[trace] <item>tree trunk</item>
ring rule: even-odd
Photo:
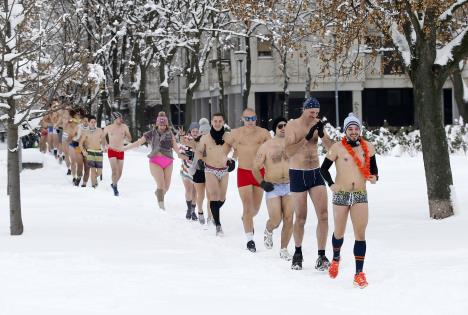
[[[191,89],[187,88],[186,91],[186,96],[185,115],[185,126],[187,130],[190,124],[191,124],[192,118],[192,113],[193,99],[193,95],[194,89]]]
[[[223,69],[221,54],[222,54],[221,45],[218,40],[217,47],[217,59],[216,63],[218,79],[219,92],[218,99],[219,109],[222,114],[227,118],[225,104],[224,86]],[[228,120],[226,123],[229,124]]]
[[[443,82],[437,82],[442,80],[436,78],[436,74],[433,73],[431,65],[420,65],[412,79],[413,83],[414,100],[420,128],[423,156],[429,205],[430,217],[436,219],[442,219],[453,215],[453,206],[451,196],[451,187],[453,183],[449,155],[448,145],[443,122],[443,108],[441,103]]]
[[[464,101],[464,96],[468,98],[468,96],[464,95],[464,85],[461,70],[457,67],[455,71],[451,74],[451,78],[453,85],[454,90],[454,94],[460,116],[462,117],[465,124],[468,123],[468,102]]]
[[[289,87],[289,77],[287,71],[287,53],[284,53],[282,57],[282,62],[283,82],[283,88],[284,98],[282,111],[283,115],[284,118],[288,119],[289,117],[289,94],[290,96]]]
[[[145,116],[146,98],[146,93],[147,73],[147,69],[145,65],[144,64],[140,64],[140,83],[139,88],[137,100],[138,98],[136,113],[137,129],[137,133],[139,133],[143,132],[146,128]]]
[[[306,50],[306,73],[305,92],[305,99],[309,98],[311,95],[311,86],[312,78],[310,64],[310,57],[308,52]]]
[[[243,109],[247,108],[251,85],[251,67],[252,59],[251,61],[250,37],[247,37],[245,41],[246,55],[246,60],[245,81],[245,87],[243,95],[243,101],[242,99],[243,105]],[[242,70],[240,74],[241,75],[243,75]]]
[[[20,179],[19,159],[18,148],[18,128],[14,123],[14,114],[9,118],[7,140],[8,146],[7,159],[9,200],[10,212],[10,235],[21,235],[24,229],[22,220],[21,209]],[[13,105],[13,107],[13,113],[15,110]]]
[[[171,109],[170,101],[169,88],[169,78],[165,77],[168,72],[168,66],[165,59],[161,58],[160,59],[159,68],[159,72],[160,84],[159,88],[163,110],[166,114],[168,118],[170,123],[172,124]]]
[[[119,70],[118,62],[119,64],[118,57],[118,43],[114,41],[112,43],[112,74],[113,96],[113,104],[111,104],[111,107],[115,110],[121,111],[120,89]],[[114,31],[110,33],[112,38],[116,35]]]

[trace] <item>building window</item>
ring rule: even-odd
[[[257,40],[257,47],[258,57],[272,57],[272,43],[271,39],[263,40],[259,38]]]

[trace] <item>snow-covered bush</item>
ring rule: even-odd
[[[390,129],[386,127],[382,127],[375,129],[371,129],[364,126],[362,134],[365,139],[374,144],[377,154],[381,155],[398,156],[406,155],[410,156],[414,156],[422,151],[420,134],[419,130],[415,130],[410,127],[402,127],[399,129]],[[468,150],[468,124],[461,124],[447,125],[445,128],[450,153],[455,154],[467,154]],[[328,124],[325,128],[330,137],[335,141],[339,141],[343,135],[342,131]],[[323,153],[327,152],[321,144],[319,150]]]

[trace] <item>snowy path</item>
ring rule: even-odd
[[[195,222],[186,222],[183,189],[177,166],[173,174],[173,182],[166,203],[169,210],[165,213],[157,209],[153,192],[155,187],[148,170],[147,160],[143,152],[130,152],[126,157],[124,176],[119,186],[121,197],[113,198],[109,185],[109,170],[107,162],[104,171],[105,180],[97,190],[72,187],[64,167],[59,165],[50,157],[45,157],[45,169],[23,172],[23,213],[25,232],[21,237],[10,237],[5,174],[5,150],[0,150],[0,315],[39,314],[273,314],[301,311],[306,313],[344,311],[350,314],[465,314],[467,309],[468,257],[468,206],[468,189],[466,183],[468,176],[468,159],[460,155],[452,158],[459,209],[457,215],[441,222],[428,220],[422,158],[380,158],[379,165],[382,181],[377,185],[369,187],[371,214],[367,236],[368,246],[365,267],[370,285],[364,291],[352,287],[354,264],[352,250],[354,239],[349,227],[342,252],[343,261],[338,278],[334,280],[312,268],[316,257],[314,213],[310,212],[304,245],[304,271],[290,271],[290,263],[278,259],[279,231],[275,231],[275,245],[273,250],[263,249],[262,234],[266,218],[265,205],[256,220],[257,254],[244,251],[245,241],[240,220],[241,206],[235,183],[235,175],[231,177],[228,198],[221,216],[226,237],[215,238],[213,228],[206,230]],[[329,244],[327,251],[329,258],[332,252]],[[330,236],[333,224],[330,219]]]

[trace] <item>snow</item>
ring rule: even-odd
[[[443,66],[453,59],[452,50],[456,47],[460,45],[463,39],[468,31],[468,27],[465,27],[458,35],[449,42],[439,49],[437,49],[436,54],[437,52],[435,63]]]
[[[338,279],[331,280],[327,275],[314,270],[316,251],[315,233],[316,221],[311,204],[304,242],[304,271],[292,271],[289,263],[278,259],[279,229],[274,232],[274,249],[266,250],[262,244],[263,232],[267,215],[264,201],[255,222],[258,253],[252,254],[246,251],[241,219],[241,205],[236,186],[236,172],[230,174],[228,198],[221,214],[225,238],[216,238],[212,226],[207,231],[198,223],[185,221],[185,204],[178,160],[172,175],[172,185],[167,196],[167,212],[157,209],[154,195],[155,185],[149,173],[145,150],[126,153],[123,177],[119,185],[121,197],[112,196],[110,188],[110,167],[105,157],[104,180],[97,189],[73,187],[64,167],[59,165],[50,155],[44,156],[44,169],[22,171],[22,202],[25,231],[22,236],[9,237],[9,216],[5,174],[6,164],[6,147],[0,143],[0,268],[0,314],[10,315],[31,314],[198,314],[289,314],[320,309],[320,313],[375,314],[465,314],[468,304],[466,297],[468,250],[466,243],[468,218],[466,184],[468,172],[467,156],[452,156],[451,161],[458,206],[456,216],[440,221],[429,219],[422,157],[378,157],[380,180],[377,185],[369,185],[370,219],[367,232],[368,242],[365,269],[370,285],[362,291],[351,286],[354,268],[352,228],[349,221],[342,252],[343,259]],[[330,228],[333,228],[332,212],[329,208]],[[328,241],[327,254],[331,257],[331,245]],[[293,249],[292,240],[288,249]]]
[[[410,48],[408,42],[405,37],[398,29],[398,27],[396,23],[392,23],[391,32],[392,39],[396,47],[398,47],[406,67],[410,67],[411,63],[411,57]]]
[[[454,10],[464,4],[468,3],[468,1],[466,0],[457,0],[456,2],[451,5],[448,9],[439,16],[439,21],[443,22],[444,21],[453,16]]]

